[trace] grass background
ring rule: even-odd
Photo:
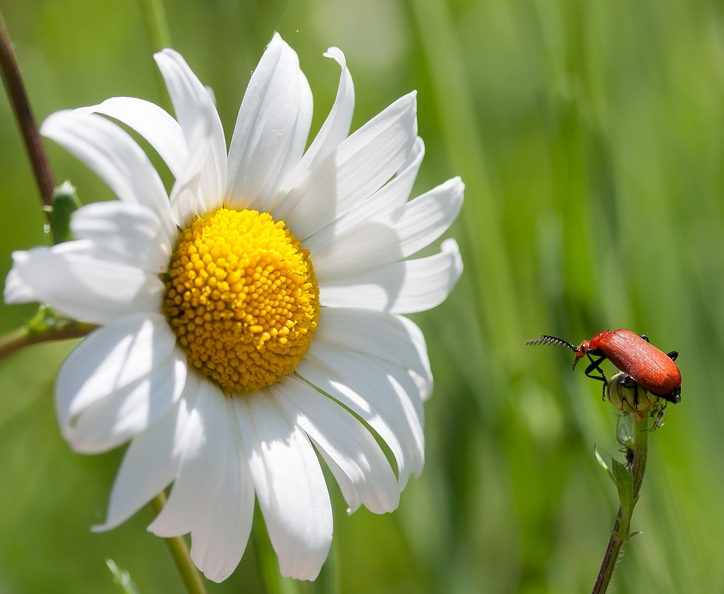
[[[252,69],[275,29],[296,49],[315,96],[315,131],[324,119],[336,92],[339,68],[321,55],[332,44],[344,50],[358,90],[354,129],[407,91],[418,89],[420,133],[428,148],[416,189],[421,192],[458,174],[467,184],[464,212],[451,232],[460,242],[467,271],[453,294],[440,308],[414,318],[426,330],[437,387],[426,408],[427,462],[423,476],[410,482],[394,515],[376,516],[363,509],[348,517],[335,489],[335,548],[323,580],[314,586],[282,581],[280,592],[341,591],[347,593],[579,593],[591,589],[618,508],[613,486],[594,461],[593,448],[617,455],[615,411],[600,399],[600,385],[570,371],[571,353],[564,349],[523,347],[525,340],[548,332],[577,343],[605,328],[626,327],[649,336],[663,351],[677,349],[684,381],[681,404],[667,408],[665,427],[651,434],[649,467],[632,528],[644,532],[628,544],[612,583],[618,593],[724,592],[724,543],[722,394],[724,253],[724,8],[716,0],[364,0],[179,0],[166,5],[173,44],[214,92],[228,139]],[[122,452],[90,457],[72,454],[58,433],[52,398],[53,376],[72,343],[40,346],[0,362],[0,592],[117,592],[103,561],[108,557],[131,573],[143,593],[182,590],[162,541],[144,531],[152,516],[146,508],[113,532],[91,535],[88,527],[104,519],[108,495]],[[155,70],[137,2],[79,0],[4,0],[0,3],[38,120],[55,111],[126,94],[159,101]],[[6,97],[0,103],[0,277],[10,268],[10,252],[46,242],[36,189]],[[109,190],[75,159],[47,143],[57,180],[71,179],[85,202],[111,198]],[[209,584],[209,592],[262,592],[258,559],[266,536],[261,529],[235,574],[222,585]],[[33,313],[33,306],[0,306],[0,331],[14,329]]]

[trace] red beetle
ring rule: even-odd
[[[544,335],[537,339],[529,341],[525,344],[560,344],[569,348],[575,352],[573,366],[574,370],[579,359],[587,355],[591,362],[584,372],[589,377],[607,383],[607,379],[600,367],[601,361],[608,359],[621,371],[649,392],[673,403],[680,402],[681,385],[682,381],[679,368],[674,362],[678,355],[677,350],[666,354],[649,343],[645,335],[640,336],[627,329],[601,331],[589,340],[585,340],[577,347],[562,339],[548,335]]]

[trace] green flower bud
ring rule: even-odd
[[[608,399],[614,407],[626,413],[636,414],[640,417],[642,412],[650,409],[660,404],[660,397],[646,390],[640,385],[635,382],[623,372],[618,372],[607,382],[604,391]]]
[[[70,221],[72,213],[79,208],[81,204],[75,192],[75,188],[71,185],[69,181],[65,181],[61,186],[56,187],[51,203],[50,222],[50,227],[53,238],[53,243],[58,244],[72,239],[70,227]]]

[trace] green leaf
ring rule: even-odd
[[[623,464],[612,458],[612,467],[614,479],[617,489],[623,514],[631,517],[633,510],[635,504],[633,492],[633,478],[628,466]]]
[[[614,475],[611,470],[607,465],[603,458],[600,454],[596,446],[594,446],[594,454],[598,463],[601,467],[608,475],[616,485],[616,480]]]
[[[130,576],[128,572],[119,568],[112,559],[106,559],[106,563],[113,576],[115,582],[125,594],[139,594],[139,591]]]

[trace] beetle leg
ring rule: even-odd
[[[603,371],[600,367],[600,363],[606,358],[604,354],[597,359],[593,358],[590,353],[586,353],[591,362],[587,367],[584,372],[587,377],[603,382],[602,395],[602,399],[605,400],[606,396],[606,389],[608,386],[608,381]],[[593,375],[594,371],[601,375]]]
[[[607,357],[601,355],[598,359],[594,359],[589,353],[586,354],[591,362],[584,371],[585,375],[593,379],[607,383],[607,379],[603,371],[600,367],[600,363]],[[592,375],[594,371],[597,371],[599,375]]]
[[[675,350],[668,353],[667,352],[667,356],[671,358],[674,362],[675,361],[679,354],[678,351]]]
[[[617,380],[617,383],[627,390],[633,390],[633,405],[629,402],[627,397],[619,395],[623,403],[633,410],[638,410],[639,396],[638,392],[639,384],[633,380],[630,376],[624,376]]]
[[[627,389],[633,389],[634,393],[634,398],[633,396],[634,404],[633,409],[638,411],[639,397],[638,392],[639,384],[633,380],[630,376],[627,376],[621,380],[621,384]],[[630,403],[628,403],[630,407]]]
[[[639,336],[647,342],[650,342],[649,337],[647,335],[643,334]]]
[[[655,417],[654,422],[650,430],[653,431],[658,428],[663,426],[664,411],[666,407],[666,403],[665,401],[657,407],[653,408],[651,412],[651,418]]]

